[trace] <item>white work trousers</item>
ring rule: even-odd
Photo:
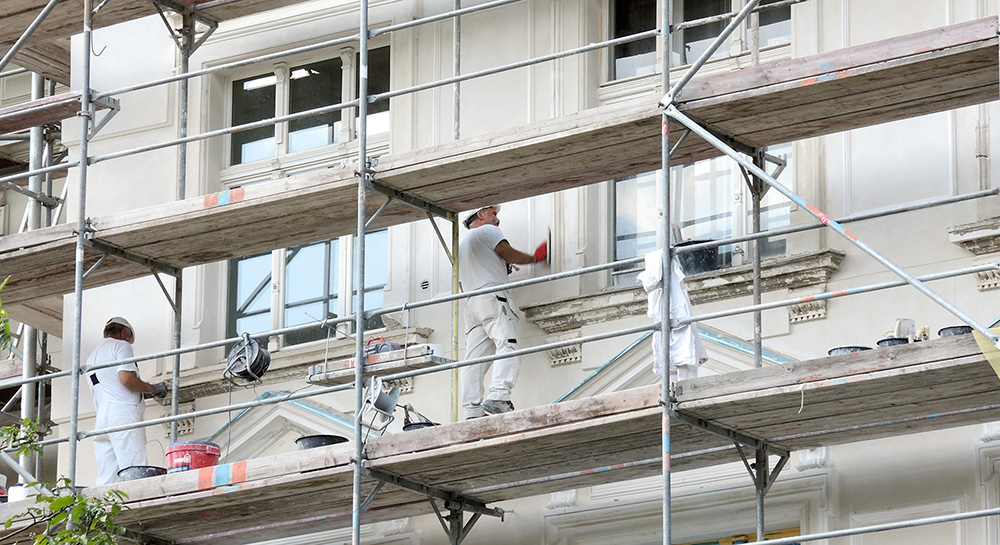
[[[96,486],[120,482],[118,471],[126,467],[147,465],[145,428],[137,428],[93,437],[98,469]],[[145,405],[141,400],[138,404],[107,401],[103,386],[99,384],[94,386],[92,391],[97,412],[95,428],[104,428],[142,422]]]
[[[466,359],[472,359],[494,354],[503,354],[517,349],[516,317],[505,293],[480,295],[470,298],[465,310],[466,334]],[[480,417],[485,414],[481,407],[484,391],[484,379],[492,363],[492,376],[486,398],[493,400],[510,400],[510,393],[516,382],[519,370],[519,357],[510,357],[460,368],[460,381],[462,396],[462,403],[466,418]]]

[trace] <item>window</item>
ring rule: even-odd
[[[357,68],[360,56],[349,47],[341,56],[292,66],[282,63],[276,64],[272,71],[234,80],[231,85],[231,117],[233,125],[244,124],[340,103],[358,96]],[[230,165],[244,164],[320,147],[354,138],[354,122],[345,126],[342,122],[343,109],[261,128],[237,132],[231,136]],[[389,91],[389,68],[390,52],[388,46],[369,51],[369,95]],[[389,101],[383,100],[368,106],[368,133],[383,133],[388,131]]]
[[[752,231],[753,220],[752,197],[739,168],[730,158],[722,157],[671,168],[671,219],[674,226],[675,242],[716,240],[745,234]],[[613,253],[615,261],[643,255],[656,248],[660,177],[658,171],[618,180],[614,183],[614,242]],[[761,228],[765,231],[790,224],[791,203],[777,191],[768,190],[761,202]],[[719,246],[715,266],[724,267],[748,263],[749,243]],[[770,155],[783,156],[788,164],[777,180],[788,187],[792,185],[791,144],[769,148]],[[761,248],[762,257],[783,255],[787,248],[783,236],[763,241]],[[613,271],[613,284],[618,285],[634,284],[637,269]]]
[[[610,34],[612,39],[627,36],[659,27],[656,0],[610,0]],[[623,79],[655,72],[657,67],[656,49],[657,41],[654,37],[615,46],[613,53],[612,79]],[[681,30],[674,33],[672,67],[690,64],[699,58],[728,24],[730,20],[719,20]],[[791,38],[791,6],[759,11],[759,45],[763,48],[789,43]],[[738,11],[745,5],[745,0],[684,0],[673,4],[675,12],[671,21],[692,21]],[[743,32],[734,32],[732,45],[722,45],[711,58],[722,58],[745,51],[749,42],[750,24],[748,19],[743,25]],[[760,5],[771,4],[780,0],[761,0]]]
[[[612,38],[623,37],[657,28],[656,0],[612,0],[611,9]],[[641,40],[618,45],[614,47],[613,55],[614,61],[612,79],[622,79],[654,72],[656,63],[656,38],[646,38]]]
[[[324,319],[345,316],[353,312],[353,296],[346,299],[340,296],[349,290],[353,274],[353,237],[347,236],[322,242],[276,251],[276,259],[270,253],[229,262],[229,277],[228,332],[231,337],[244,332],[256,333],[273,329],[272,313],[282,316],[279,327],[287,327]],[[371,310],[383,307],[383,294],[388,282],[388,230],[366,233],[365,296],[365,310]],[[287,333],[283,344],[292,345],[326,338],[327,331],[319,329]],[[366,320],[366,329],[384,328],[380,316]],[[282,294],[280,310],[273,308],[271,295],[274,290]],[[275,275],[272,267],[281,267],[283,274]],[[272,287],[272,278],[283,278],[281,282]]]

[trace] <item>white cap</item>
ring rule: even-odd
[[[119,316],[116,316],[109,319],[105,325],[105,327],[112,324],[117,324],[128,328],[134,338],[135,335],[134,330],[130,323],[124,318]]]
[[[471,223],[473,222],[478,212],[489,208],[493,208],[498,215],[502,207],[499,205],[487,205],[472,211],[464,218],[463,223],[466,228],[470,228]]]

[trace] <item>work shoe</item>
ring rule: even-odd
[[[481,405],[485,412],[492,415],[510,412],[514,410],[514,406],[510,400],[494,400],[486,399]]]

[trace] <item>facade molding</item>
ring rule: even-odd
[[[994,217],[971,223],[948,227],[949,241],[977,256],[1000,252],[1000,217]]]
[[[527,319],[549,334],[569,331],[588,325],[630,317],[645,315],[647,308],[647,295],[640,286],[606,290],[598,293],[572,297],[547,303],[521,307]],[[823,288],[839,268],[846,252],[833,248],[762,260],[762,289],[766,292],[784,289]],[[753,288],[753,269],[751,264],[691,275],[684,278],[692,304],[698,304],[751,295]],[[825,304],[820,308],[801,308],[798,322],[825,317]]]

